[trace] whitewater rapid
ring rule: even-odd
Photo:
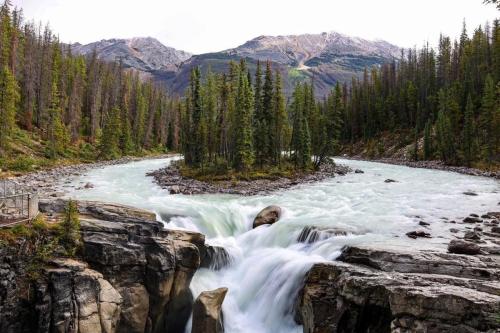
[[[121,203],[152,210],[166,223],[166,228],[178,228],[201,232],[207,236],[207,243],[225,247],[232,258],[232,265],[219,271],[202,268],[196,273],[191,286],[195,298],[202,291],[226,286],[229,290],[223,305],[225,329],[227,333],[279,333],[302,332],[302,328],[293,322],[293,305],[304,276],[314,263],[336,259],[344,245],[363,244],[435,249],[444,251],[450,238],[450,228],[454,226],[442,218],[460,219],[470,214],[498,210],[500,183],[494,179],[462,175],[455,173],[360,161],[336,159],[337,163],[363,170],[363,174],[352,173],[312,184],[306,184],[268,195],[246,197],[231,195],[201,195],[195,196],[171,195],[154,184],[152,178],[144,176],[147,172],[161,168],[175,158],[142,161],[91,170],[68,184],[68,197]],[[347,231],[347,235],[332,237],[310,244],[296,242],[300,233],[305,226],[332,227]],[[260,210],[273,203],[283,208],[283,216],[279,222],[271,226],[263,226],[252,230],[253,219]],[[429,230],[433,238],[412,240],[405,236],[406,232],[421,229],[417,223],[422,220],[431,223]],[[87,182],[93,183],[94,188],[76,190]],[[466,196],[463,192],[474,192],[478,196]],[[395,183],[384,183],[387,178],[395,179]]]

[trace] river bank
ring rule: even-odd
[[[6,178],[14,181],[23,187],[25,191],[32,192],[37,192],[40,197],[59,197],[64,196],[66,187],[71,183],[71,179],[78,177],[93,169],[97,169],[109,166],[125,164],[138,161],[169,158],[177,154],[164,154],[159,155],[140,157],[125,157],[114,160],[101,161],[90,163],[82,163],[69,165],[59,166],[52,168],[29,173],[16,177],[12,177]],[[93,185],[90,183],[80,183],[77,189],[91,188]]]
[[[475,176],[488,177],[498,179],[500,179],[500,172],[491,171],[487,171],[479,169],[462,166],[453,166],[444,164],[442,161],[435,160],[425,161],[413,161],[405,159],[397,158],[381,158],[371,159],[358,155],[348,156],[350,155],[343,155],[342,157],[343,159],[364,161],[382,163],[395,165],[406,166],[414,168],[419,168],[454,172],[467,175]]]

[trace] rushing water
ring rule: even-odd
[[[196,274],[191,285],[195,298],[201,291],[225,287],[230,288],[223,305],[226,333],[280,333],[301,332],[302,328],[293,322],[292,308],[303,277],[314,263],[335,259],[345,244],[378,244],[424,248],[445,249],[453,224],[445,223],[442,217],[461,218],[471,213],[481,213],[498,209],[500,185],[493,179],[461,175],[449,172],[419,169],[375,163],[337,159],[336,161],[363,170],[364,174],[349,174],[313,184],[305,184],[269,195],[248,197],[229,195],[203,195],[195,196],[173,195],[153,184],[152,178],[145,177],[145,172],[161,168],[172,159],[144,161],[92,170],[74,180],[74,185],[90,182],[96,186],[91,189],[69,191],[72,198],[118,202],[152,210],[164,221],[171,221],[165,226],[198,231],[206,235],[208,244],[225,246],[233,260],[230,266],[218,271],[200,269]],[[307,245],[296,241],[304,226],[333,227],[348,231],[347,235],[331,237]],[[279,223],[252,229],[253,218],[261,209],[271,204],[280,205],[285,210]],[[413,240],[406,237],[404,233],[417,229],[420,220],[432,223],[429,230],[434,238]],[[478,196],[464,196],[465,191],[474,191]],[[397,183],[384,183],[387,178],[396,179]]]

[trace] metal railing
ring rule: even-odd
[[[38,194],[27,191],[14,181],[6,180],[0,180],[0,227],[12,226],[13,225],[30,221],[38,215]]]

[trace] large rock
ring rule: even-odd
[[[456,333],[477,332],[494,332],[498,327],[498,314],[500,310],[500,261],[498,256],[478,256],[474,257],[434,252],[416,252],[392,249],[380,249],[364,247],[349,247],[344,249],[339,261],[314,265],[307,275],[302,289],[297,300],[296,313],[296,321],[304,325],[304,333],[345,332],[452,332]]]
[[[205,251],[204,255],[202,256],[201,263],[200,267],[207,268],[215,270],[219,270],[228,266],[232,263],[232,258],[225,248],[218,246],[213,246],[207,245]]]
[[[228,289],[226,288],[221,288],[211,291],[205,291],[201,293],[194,303],[193,310],[192,333],[220,333],[224,332],[222,308],[222,304]]]
[[[468,241],[460,240],[451,240],[448,246],[448,251],[451,253],[459,254],[476,255],[481,253],[481,248],[476,244]]]
[[[38,332],[70,332],[93,333],[112,333],[116,331],[121,312],[122,296],[103,277],[100,273],[87,268],[86,264],[69,259],[64,260],[56,260],[51,263],[56,267],[44,269],[46,278],[36,282],[38,318]]]
[[[253,222],[253,228],[259,227],[259,226],[267,224],[273,224],[279,220],[281,216],[282,211],[280,207],[275,205],[271,205],[263,209],[255,218]]]
[[[106,278],[120,293],[123,298],[122,310],[117,332],[154,332],[183,332],[191,313],[193,300],[189,287],[192,278],[200,263],[200,252],[205,251],[204,239],[202,235],[190,232],[164,230],[157,221],[140,219],[140,216],[153,217],[138,211],[118,207],[110,209],[108,205],[102,206],[92,203],[85,203],[80,210],[84,212],[81,224],[84,245],[83,256],[91,267],[101,272]]]

